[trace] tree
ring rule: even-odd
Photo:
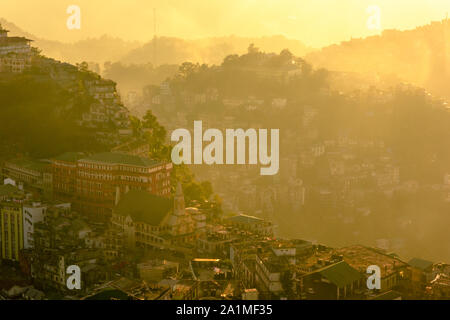
[[[259,48],[255,47],[254,43],[251,43],[248,48],[247,50],[249,55],[254,54],[260,53],[259,52]]]
[[[206,199],[208,199],[212,196],[213,192],[213,189],[212,185],[210,181],[205,181],[201,182],[201,187],[203,191],[203,194]]]
[[[293,287],[292,275],[292,271],[291,270],[287,270],[283,272],[282,272],[280,277],[280,281],[283,289],[286,294],[288,297],[292,296],[293,292],[292,286]]]
[[[140,120],[136,117],[132,116],[130,116],[130,121],[133,132],[133,136],[136,137],[140,137],[142,133],[142,124]]]
[[[143,122],[142,127],[147,130],[146,134],[148,139],[150,150],[150,157],[158,159],[167,159],[168,154],[170,148],[165,145],[165,141],[167,133],[166,129],[160,125],[156,118],[153,114],[149,109],[143,118]]]
[[[86,61],[82,61],[84,62],[78,63],[75,65],[78,67],[79,71],[86,72],[90,71],[89,70],[89,66],[87,62]]]
[[[179,71],[179,75],[180,77],[185,79],[191,75],[198,70],[199,66],[199,64],[195,64],[190,62],[185,62],[180,66]]]

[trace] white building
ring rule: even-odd
[[[24,204],[22,207],[23,231],[24,249],[30,249],[34,248],[34,225],[39,222],[42,222],[46,215],[48,207],[53,207],[71,209],[71,203],[61,203],[52,205],[44,204],[37,202],[32,203]]]
[[[38,222],[43,222],[47,209],[47,205],[43,205],[35,201],[34,203],[23,205],[23,229],[24,249],[30,249],[34,247],[33,232],[34,234],[34,225]]]

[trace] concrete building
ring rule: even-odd
[[[50,163],[42,161],[26,158],[16,158],[5,161],[2,172],[3,177],[13,179],[17,184],[21,184],[29,190],[37,194],[48,194],[51,188],[51,177],[48,177],[48,170],[50,166]],[[48,183],[50,178],[50,184]]]
[[[19,261],[19,252],[23,247],[24,243],[23,234],[23,222],[22,203],[14,201],[5,201],[0,204],[0,221],[1,243],[1,258],[6,260],[15,261]]]
[[[330,300],[338,300],[353,297],[356,290],[362,287],[363,275],[344,261],[340,261],[314,271],[307,275],[303,275],[301,279],[302,289],[307,298],[311,299]]]
[[[235,216],[231,217],[226,220],[226,223],[230,224],[233,226],[259,234],[267,236],[273,236],[274,232],[274,228],[272,223],[263,219],[253,216],[242,214]]]
[[[34,246],[34,241],[33,237],[34,229],[34,225],[38,222],[43,221],[47,209],[47,205],[42,204],[38,202],[34,202],[30,204],[24,204],[22,208],[23,212],[22,214],[23,222],[23,249],[32,249]]]
[[[32,40],[22,37],[9,37],[8,34],[9,31],[4,29],[3,28],[0,23],[0,72],[5,72],[20,73],[24,71],[28,67],[31,65],[32,54],[32,50],[30,44]]]
[[[53,190],[55,199],[73,202],[74,208],[80,212],[88,215],[95,219],[105,221],[111,217],[112,210],[122,195],[130,190],[139,190],[164,197],[170,197],[170,180],[172,164],[153,160],[148,158],[119,153],[106,152],[89,156],[84,156],[78,153],[67,153],[52,159],[53,180]]]

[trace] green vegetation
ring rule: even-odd
[[[92,102],[92,98],[84,94],[69,91],[63,88],[47,74],[41,70],[33,69],[27,73],[0,78],[0,135],[2,142],[2,149],[11,153],[25,152],[35,157],[43,157],[60,153],[71,150],[81,150],[90,151],[99,149],[103,147],[92,138],[93,132],[85,128],[78,126],[77,121]]]
[[[171,79],[171,87],[178,92],[185,90],[194,93],[204,92],[208,89],[216,88],[222,96],[235,98],[253,96],[260,98],[281,97],[279,96],[301,97],[325,86],[327,72],[323,69],[313,70],[312,66],[302,59],[294,56],[287,48],[278,54],[270,54],[262,52],[251,43],[246,54],[240,56],[235,54],[227,56],[220,66],[212,66],[196,64],[186,62],[181,65],[177,75]]]
[[[149,153],[150,158],[162,160],[171,162],[171,153],[172,147],[166,143],[167,137],[167,132],[165,128],[159,124],[158,120],[153,114],[151,110],[148,110],[142,120],[134,117],[132,119],[132,125],[135,136],[149,143],[150,155]],[[213,189],[211,183],[207,181],[199,182],[195,180],[195,177],[189,168],[183,164],[174,166],[174,172],[172,176],[173,181],[172,185],[174,189],[177,181],[181,181],[186,202],[188,205],[194,201],[198,201],[203,202],[213,197]],[[220,210],[221,199],[216,195],[214,198],[215,210]]]

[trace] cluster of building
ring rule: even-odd
[[[370,300],[377,299],[390,300],[413,299],[441,299],[448,296],[448,264],[436,263],[414,258],[407,263],[403,261],[396,255],[377,248],[372,248],[359,245],[335,249],[299,240],[272,240],[268,241],[252,241],[232,244],[230,254],[233,264],[233,270],[247,290],[257,291],[259,298],[270,299],[313,299],[328,300],[343,299]],[[371,273],[367,273],[368,266],[375,266],[380,267],[380,289],[369,289],[367,282]]]
[[[362,205],[376,191],[391,196],[395,191],[418,192],[414,181],[401,182],[400,170],[382,141],[355,140],[345,135],[333,140],[320,140],[316,121],[321,111],[313,106],[302,106],[299,121],[305,133],[301,138],[293,128],[283,132],[290,143],[289,153],[281,154],[280,175],[266,179],[260,176],[257,168],[242,166],[231,169],[218,166],[202,168],[199,175],[211,180],[224,200],[224,209],[241,213],[218,218],[212,214],[212,204],[207,201],[186,205],[180,183],[173,189],[172,164],[147,158],[148,145],[129,140],[119,145],[115,139],[113,152],[93,154],[70,152],[46,159],[14,158],[2,164],[0,194],[0,298],[25,299],[61,298],[74,299],[161,299],[249,299],[441,299],[450,297],[450,265],[415,258],[407,263],[389,251],[389,244],[374,248],[358,245],[339,248],[330,248],[311,241],[278,239],[274,222],[280,210],[293,213],[292,222],[297,223],[304,207],[312,203],[319,205],[320,211],[339,209],[343,223],[352,224],[358,217],[371,215],[371,208]],[[110,124],[123,136],[130,135],[128,112],[121,102],[114,83],[77,67],[39,56],[39,65],[68,90],[85,94],[94,100],[82,117],[79,124],[93,128],[106,140],[111,140]],[[219,103],[233,112],[222,118],[202,119],[206,126],[217,128],[241,127],[262,128],[264,124],[248,119],[240,124],[237,115],[243,110],[250,112],[266,108],[282,110],[292,103],[287,97],[279,97],[266,100],[254,96],[246,98],[220,97],[217,90],[209,89],[202,93],[183,92],[175,98],[168,83],[164,81],[159,88],[149,88],[146,94],[152,106],[173,107],[179,98],[187,108],[163,124],[169,129],[186,126],[187,112],[196,105]],[[33,51],[27,38],[7,37],[7,31],[0,27],[0,72],[21,73],[30,65]],[[260,77],[274,77],[284,81],[298,72],[298,67],[284,70],[257,70]],[[69,265],[81,269],[81,290],[70,290],[67,285]],[[376,265],[381,269],[380,289],[368,289],[367,267]],[[2,281],[9,277],[7,271],[22,279],[13,286],[6,287]],[[446,175],[441,191],[450,200],[450,177]],[[304,172],[315,172],[314,180]]]
[[[117,130],[119,135],[128,138],[131,134],[129,118],[129,110],[124,106],[118,93],[116,83],[110,80],[104,79],[97,74],[86,69],[81,66],[75,66],[70,64],[57,61],[40,55],[35,61],[35,65],[49,74],[51,78],[55,80],[68,91],[77,93],[89,97],[92,101],[86,101],[88,109],[82,113],[79,120],[79,124],[88,128],[96,129],[107,139],[113,128]]]
[[[394,254],[378,248],[372,248],[358,245],[340,248],[331,248],[303,240],[286,240],[275,237],[275,227],[270,221],[249,215],[240,214],[213,219],[205,203],[186,208],[181,185],[177,186],[174,196],[163,196],[147,188],[127,187],[116,193],[108,222],[98,222],[75,209],[74,205],[67,201],[56,200],[36,201],[37,194],[32,184],[23,182],[18,188],[12,184],[13,178],[9,176],[0,188],[0,228],[1,268],[13,264],[18,265],[28,284],[4,289],[0,296],[18,299],[35,299],[55,297],[71,299],[247,299],[440,299],[449,297],[450,265],[415,259],[407,263]],[[82,277],[82,289],[74,291],[67,288],[67,266],[80,266]],[[367,284],[367,268],[374,265],[380,267],[380,289],[368,289]],[[72,165],[73,176],[78,176],[77,167]],[[76,193],[76,183],[71,192]]]
[[[128,109],[122,104],[116,88],[116,83],[110,80],[101,79],[100,77],[92,76],[92,79],[88,79],[84,81],[84,85],[89,95],[95,98],[97,102],[90,105],[90,111],[83,114],[82,119],[84,125],[97,128],[100,125],[105,126],[112,122],[113,124],[122,129],[125,134],[130,125]]]
[[[80,153],[67,153],[47,160],[17,159],[5,162],[2,173],[4,184],[0,186],[0,252],[1,261],[0,268],[15,265],[19,267],[24,278],[32,285],[45,293],[54,292],[69,296],[67,267],[75,265],[81,268],[83,290],[76,292],[78,297],[93,294],[98,287],[122,279],[159,280],[178,274],[177,264],[185,262],[184,255],[193,256],[197,239],[204,234],[206,226],[206,213],[200,206],[186,208],[180,183],[173,197],[170,189],[171,164],[151,160],[147,158],[117,153],[105,153],[88,156]],[[49,176],[50,186],[44,188],[44,174]],[[145,259],[137,260],[138,252],[144,253]],[[173,287],[170,295],[178,294]],[[12,294],[22,291],[12,290]],[[175,261],[168,261],[171,256]]]
[[[103,140],[107,140],[115,136],[110,132],[113,126],[120,136],[127,137],[131,135],[129,116],[129,111],[123,104],[117,91],[115,82],[103,79],[97,74],[73,65],[61,62],[39,55],[37,50],[30,45],[32,40],[22,37],[11,37],[7,35],[9,31],[4,29],[0,26],[0,73],[7,74],[15,74],[24,72],[28,68],[34,66],[46,72],[63,87],[71,92],[75,92],[89,96],[92,100],[89,104],[88,110],[82,114],[79,124],[89,128],[102,129]]]
[[[342,129],[334,135],[322,134],[325,130],[320,124],[327,115],[325,109],[288,96],[272,97],[263,96],[233,97],[220,94],[218,89],[206,86],[203,90],[176,92],[166,81],[159,88],[151,87],[144,91],[144,101],[140,104],[144,108],[151,108],[162,124],[170,130],[178,128],[191,128],[190,119],[201,117],[204,128],[251,128],[255,129],[272,127],[274,119],[263,117],[266,112],[277,119],[285,146],[281,146],[279,175],[269,178],[261,178],[258,169],[254,166],[243,165],[239,166],[205,165],[193,167],[193,171],[199,178],[209,180],[223,200],[224,211],[244,212],[273,221],[280,225],[291,219],[284,227],[288,229],[298,225],[307,225],[318,222],[314,219],[318,212],[324,217],[319,223],[328,224],[330,228],[349,228],[364,233],[359,227],[361,221],[368,224],[379,215],[377,204],[392,201],[397,197],[412,197],[425,192],[439,198],[444,207],[449,201],[450,179],[444,174],[441,184],[432,185],[405,177],[409,175],[387,143],[379,138],[362,137]],[[407,250],[406,237],[399,231],[397,236],[389,239],[370,239],[372,245],[378,245],[388,250]],[[374,104],[384,104],[393,99],[392,93],[371,89],[368,100]],[[405,226],[406,222],[394,218],[387,224],[394,225],[399,230],[412,230],[412,226]],[[284,121],[282,109],[292,116],[285,128],[281,125]],[[316,95],[325,99],[331,94],[330,90],[323,89]],[[207,109],[223,112],[220,117]],[[373,112],[368,111],[367,117],[373,117]],[[412,223],[420,218],[414,216]]]
[[[164,197],[169,197],[171,192],[170,181],[172,164],[153,160],[143,157],[120,153],[107,152],[90,155],[76,152],[69,152],[54,157],[50,159],[40,160],[25,158],[16,158],[5,162],[2,171],[3,176],[11,183],[22,189],[25,187],[35,195],[47,199],[65,201],[72,203],[74,208],[81,213],[89,214],[94,220],[103,220],[111,217],[113,207],[117,204],[121,194],[136,189]]]

